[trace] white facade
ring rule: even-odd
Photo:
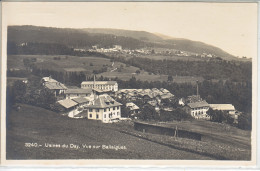
[[[114,106],[116,107],[100,108],[88,108],[88,119],[96,120],[100,120],[105,123],[109,123],[114,121],[112,120],[119,120],[121,117],[121,107],[119,106]]]
[[[94,81],[85,81],[81,83],[81,88],[85,89],[86,88],[93,88],[91,89],[95,88],[106,91],[116,91],[114,92],[118,91],[118,86],[117,82],[113,81],[95,81],[95,84]]]

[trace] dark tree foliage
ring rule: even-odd
[[[26,86],[27,88],[26,84],[19,80],[15,81],[12,87],[8,88],[8,92],[10,89],[9,95],[10,93],[10,99],[12,99],[13,103],[19,103],[23,102],[24,96],[25,98],[26,90]]]
[[[155,110],[154,107],[153,107],[149,105],[145,105],[141,110],[141,114],[139,115],[139,119],[144,120],[157,120],[159,119],[159,115],[158,114]]]
[[[251,81],[252,69],[252,62],[242,62],[234,61],[218,60],[212,59],[209,61],[191,61],[193,62],[180,60],[175,61],[171,60],[154,60],[147,58],[140,58],[142,57],[128,59],[121,57],[109,57],[116,61],[123,62],[123,63],[137,67],[151,73],[158,74],[172,75],[173,73],[182,76],[201,76],[208,80],[211,79],[228,79],[232,81],[238,82]]]
[[[242,113],[242,114],[238,116],[238,128],[246,130],[252,130],[252,115],[248,113]]]

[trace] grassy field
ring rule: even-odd
[[[251,132],[243,130],[227,125],[228,124],[217,123],[201,120],[195,120],[193,121],[185,121],[179,122],[175,121],[164,123],[156,123],[156,125],[164,126],[168,127],[177,128],[182,130],[186,130],[202,134],[202,141],[198,141],[181,138],[175,139],[168,136],[154,135],[149,134],[141,135],[148,139],[160,142],[162,141],[167,144],[169,144],[182,149],[195,151],[204,153],[210,156],[217,156],[218,158],[222,158],[234,160],[251,160]]]
[[[57,55],[9,55],[7,60],[7,64],[8,68],[24,68],[23,63],[23,59],[26,58],[36,58],[37,60],[36,65],[40,68],[53,70],[62,71],[78,71],[76,72],[83,71],[92,72],[93,70],[97,70],[101,69],[104,65],[108,65],[109,67],[112,63],[109,59],[98,57],[84,57]],[[60,58],[60,60],[54,60],[55,56]]]
[[[84,119],[72,119],[44,109],[23,104],[20,111],[12,110],[10,114],[7,115],[7,155],[7,159],[193,159],[210,160],[215,158],[208,157],[198,154],[180,150],[154,142],[149,141],[133,136],[121,132],[122,127],[132,127],[128,124],[124,125],[124,123],[116,124],[106,124],[96,121]],[[101,145],[112,146],[123,146],[126,148],[117,150],[113,149],[99,148],[94,149],[93,146],[103,146]],[[61,147],[44,147],[48,144],[59,144]],[[26,147],[26,143],[37,143],[37,146]],[[82,144],[91,145],[92,148],[83,148]],[[68,148],[62,148],[63,144],[68,145]],[[80,148],[69,148],[77,146]]]
[[[136,74],[136,71],[141,69],[133,66],[127,66],[120,62],[116,62],[113,64],[109,59],[98,57],[78,57],[74,56],[52,55],[10,55],[7,60],[7,64],[8,68],[12,68],[25,69],[25,67],[23,63],[23,59],[28,58],[36,58],[37,60],[35,64],[39,68],[57,71],[64,72],[64,71],[71,72],[84,72],[88,74],[92,74],[93,70],[99,70],[105,66],[108,66],[108,71],[97,75],[97,77],[103,76],[109,78],[115,78],[117,77],[122,80],[128,80],[135,76],[137,80],[148,81],[168,81],[168,75],[156,75],[149,73],[145,71],[141,71],[140,74]],[[180,83],[195,83],[196,80],[203,81],[202,77],[178,76],[173,76],[173,82]],[[54,58],[60,58],[60,60],[54,60]]]

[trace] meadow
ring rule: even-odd
[[[37,107],[21,104],[21,109],[18,111],[13,109],[10,113],[7,114],[7,120],[6,155],[7,159],[88,159],[193,159],[210,160],[214,158],[186,151],[180,150],[130,135],[122,132],[122,127],[127,127],[131,128],[131,124],[125,122],[110,124],[105,124],[98,121],[83,119],[74,119]],[[102,145],[109,146],[123,146],[126,148],[117,150],[113,149],[93,148]],[[60,145],[60,147],[45,147],[46,145],[51,144]],[[63,144],[68,145],[68,148],[62,148]],[[92,148],[84,148],[83,145],[91,146]],[[80,148],[74,148],[77,144]],[[25,143],[30,143],[29,145]],[[71,149],[71,144],[73,145]]]
[[[137,67],[131,66],[126,66],[126,64],[119,62],[113,62],[106,58],[98,57],[82,57],[63,55],[9,55],[7,59],[7,64],[8,68],[26,69],[23,63],[23,59],[30,58],[37,58],[35,64],[37,68],[46,69],[54,71],[65,72],[83,72],[89,75],[93,73],[94,70],[100,70],[105,67],[108,67],[107,72],[97,74],[97,78],[102,76],[112,79],[117,77],[122,80],[130,80],[134,76],[137,80],[148,81],[159,81],[163,82],[168,80],[168,75],[158,74],[149,73]],[[196,80],[203,81],[203,77],[181,76],[173,76],[173,82],[180,83],[195,83]],[[135,73],[138,69],[141,73]]]

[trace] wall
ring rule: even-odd
[[[158,126],[145,123],[135,122],[134,123],[134,128],[135,130],[150,133],[163,135],[174,136],[175,132],[175,128],[173,128]],[[202,141],[201,140],[202,135],[199,133],[192,132],[184,130],[182,130],[178,129],[178,137],[198,140]]]

